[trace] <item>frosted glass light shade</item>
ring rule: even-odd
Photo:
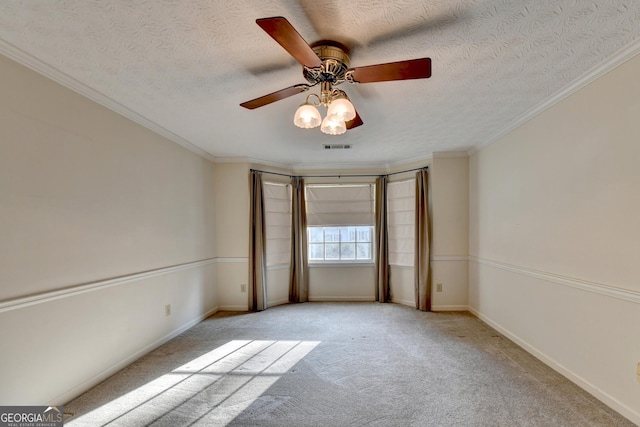
[[[315,106],[305,103],[300,106],[297,110],[294,116],[294,124],[298,127],[307,129],[314,128],[320,125],[322,120],[320,114]]]
[[[331,120],[328,115],[322,122],[321,131],[326,134],[333,135],[340,135],[346,133],[346,125],[344,121],[340,120]]]
[[[356,114],[355,109],[351,102],[347,99],[343,98],[339,98],[332,101],[329,105],[327,113],[327,116],[331,118],[331,120],[338,121],[349,121],[355,118]]]

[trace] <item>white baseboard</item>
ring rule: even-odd
[[[390,303],[394,303],[403,305],[411,307],[415,307],[415,301],[409,300],[398,299],[392,298]]]
[[[289,299],[287,298],[283,299],[272,301],[267,301],[268,307],[272,307],[289,303]]]
[[[588,392],[604,403],[636,424],[640,426],[640,414],[628,407],[586,380],[573,372],[543,352],[540,351],[518,336],[512,333],[507,329],[472,307],[467,307],[469,311],[481,320],[495,329],[538,359]]]
[[[431,309],[434,311],[468,311],[469,307],[466,305],[432,305]]]
[[[249,311],[249,309],[247,305],[224,305],[226,306],[221,306],[219,307],[219,311],[236,311],[245,312]]]
[[[309,296],[308,300],[311,302],[375,302],[375,296],[366,296],[360,297],[356,296],[352,297],[348,296]]]
[[[137,351],[114,365],[104,370],[97,375],[87,380],[68,391],[50,400],[46,402],[53,402],[54,405],[63,405],[121,370],[135,361],[169,341],[202,321],[212,315],[219,311],[219,307],[215,307],[210,310],[190,321],[161,338]]]

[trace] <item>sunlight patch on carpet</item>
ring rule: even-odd
[[[319,344],[315,341],[234,340],[203,355],[146,384],[75,419],[71,419],[65,424],[71,426],[117,426],[150,425],[156,422],[165,423],[173,421],[180,424],[199,425],[226,425],[248,407]]]

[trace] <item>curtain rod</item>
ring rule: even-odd
[[[355,174],[341,175],[343,174],[335,175],[302,175],[299,177],[306,178],[338,178],[361,177],[373,177],[388,176],[410,172],[421,170],[428,169],[428,165],[424,167],[417,168],[384,174]],[[295,175],[291,175],[274,172],[265,171],[257,169],[250,169],[250,172],[258,172],[268,174],[281,176],[291,178],[295,177]]]

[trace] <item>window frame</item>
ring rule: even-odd
[[[324,226],[307,226],[307,259],[310,266],[333,265],[345,266],[350,265],[370,265],[375,264],[375,250],[374,246],[375,238],[375,226],[371,225],[328,225]],[[343,243],[353,243],[355,250],[355,258],[338,258],[326,259],[326,247],[327,243],[339,245],[338,250],[339,256],[341,256]],[[370,258],[362,259],[357,259],[357,247],[358,243],[365,243],[369,244]],[[311,245],[323,245],[323,259],[316,258],[312,258]],[[342,241],[342,230],[350,228],[355,228],[355,236],[354,240]],[[326,237],[326,229],[338,229],[338,235],[339,237],[337,242],[333,241],[327,242]],[[322,242],[312,241],[311,236],[311,229],[323,229]],[[363,241],[358,239],[359,232],[358,228],[367,228],[369,233],[369,240]]]

